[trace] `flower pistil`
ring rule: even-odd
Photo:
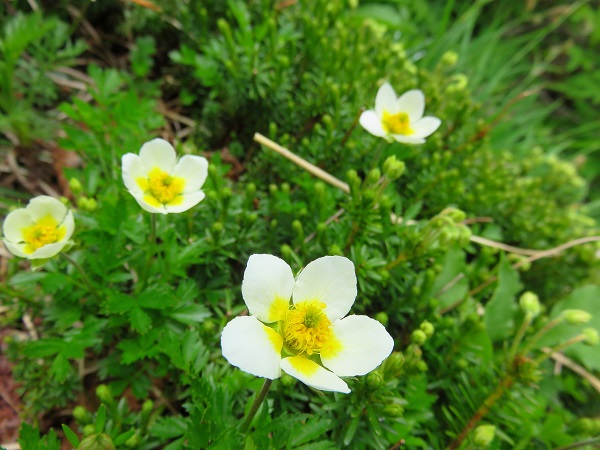
[[[23,240],[25,243],[24,251],[28,254],[32,254],[38,249],[48,244],[56,243],[65,237],[66,232],[66,228],[64,225],[59,227],[57,221],[51,215],[47,215],[34,224],[28,227],[22,229]]]

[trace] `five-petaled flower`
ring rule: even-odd
[[[392,338],[381,323],[366,316],[352,315],[345,317],[355,300],[357,293],[357,282],[353,263],[349,259],[338,256],[326,256],[309,263],[295,280],[291,269],[286,262],[272,255],[256,254],[249,258],[242,284],[242,295],[251,315],[234,318],[223,330],[221,339],[222,353],[229,363],[251,374],[270,379],[281,377],[281,369],[308,385],[321,390],[349,393],[350,389],[340,376],[364,375],[374,369],[391,353],[394,344]]]
[[[407,91],[398,98],[393,89],[388,83],[384,83],[378,91],[375,102],[375,109],[364,111],[360,117],[360,123],[367,131],[376,136],[382,137],[390,142],[394,140],[408,144],[421,144],[425,142],[425,138],[437,130],[441,123],[439,118],[431,116],[423,117],[425,105],[425,98],[423,92],[418,89]]]
[[[3,241],[10,252],[17,256],[34,260],[50,258],[56,255],[67,245],[74,230],[74,220],[72,212],[62,203],[57,199],[47,196],[39,196],[32,199],[25,208],[16,209],[8,214],[3,225]]]
[[[165,214],[184,212],[197,204],[204,199],[205,195],[201,188],[207,178],[208,170],[208,163],[205,157],[190,155],[185,155],[177,160],[176,153],[171,144],[159,137],[144,144],[141,149],[139,155],[128,153],[122,157],[122,173],[124,184],[142,208],[148,212]]]

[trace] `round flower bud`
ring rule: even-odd
[[[142,405],[141,412],[143,416],[147,416],[148,415],[152,412],[154,405],[153,401],[151,399],[147,399]]]
[[[278,186],[276,184],[272,183],[269,186],[269,191],[271,195],[273,195],[278,192]]]
[[[383,413],[389,417],[395,417],[393,418],[402,417],[404,410],[402,406],[398,404],[394,403],[393,403],[386,405],[382,410]]]
[[[367,182],[371,184],[377,183],[378,181],[381,177],[381,171],[377,168],[373,168],[368,174],[367,178]]]
[[[374,370],[367,375],[366,379],[366,383],[369,389],[373,391],[376,390],[383,385],[385,381],[384,380],[383,374],[379,371],[378,370]]]
[[[442,55],[441,62],[442,64],[447,67],[451,67],[455,65],[457,63],[458,59],[458,55],[456,52],[452,51],[447,51]]]
[[[251,182],[246,185],[246,196],[250,198],[254,197],[254,196],[256,192],[257,188],[255,183],[254,183]]]
[[[96,394],[99,399],[103,402],[108,404],[112,403],[113,399],[113,397],[109,387],[108,386],[104,384],[100,384],[96,389]]]
[[[222,222],[216,221],[211,226],[211,228],[213,232],[218,234],[222,232],[224,228],[224,226]]]
[[[280,249],[282,257],[287,260],[291,259],[292,255],[292,250],[290,246],[286,244],[283,244]]]
[[[523,293],[519,299],[519,304],[524,313],[532,318],[537,317],[541,311],[541,307],[538,296],[532,292],[528,291]]]
[[[426,372],[428,371],[428,367],[425,361],[420,360],[420,361],[417,362],[416,367],[420,372]]]
[[[71,178],[69,181],[69,186],[73,194],[77,195],[82,192],[82,186],[80,181],[76,178]]]
[[[434,333],[435,329],[434,327],[431,323],[427,321],[423,321],[420,326],[420,330],[424,332],[427,338],[430,338]]]
[[[600,342],[600,338],[599,334],[597,330],[593,328],[586,328],[581,332],[585,337],[585,338],[584,342],[589,345],[596,345]]]
[[[389,318],[386,312],[382,311],[378,313],[377,313],[374,318],[382,324],[382,325],[387,326],[389,319]]]
[[[126,447],[131,448],[137,448],[141,441],[140,436],[137,432],[129,438],[124,444]]]
[[[495,432],[495,426],[491,425],[479,425],[474,431],[474,443],[479,446],[486,447],[491,443],[494,438]]]
[[[421,345],[425,343],[427,339],[427,336],[425,332],[421,330],[415,330],[411,335],[411,341],[417,345]]]
[[[89,424],[84,426],[82,431],[84,436],[90,436],[95,434],[95,425],[93,424]]]
[[[281,377],[280,379],[282,384],[286,387],[291,387],[295,385],[296,383],[295,378],[284,372]]]
[[[72,414],[73,416],[78,422],[83,423],[87,423],[89,422],[91,418],[91,414],[82,406],[78,405],[73,410]]]
[[[404,162],[397,160],[396,156],[392,155],[386,159],[383,165],[383,173],[389,178],[393,181],[401,177],[404,172],[406,167]]]
[[[561,315],[568,324],[573,325],[579,325],[587,323],[592,318],[591,314],[583,310],[571,309],[566,310],[562,311]]]

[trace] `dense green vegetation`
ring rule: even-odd
[[[302,2],[263,0],[60,2],[5,2],[0,5],[0,148],[5,159],[0,207],[4,216],[40,195],[59,196],[75,216],[74,242],[50,260],[9,259],[2,272],[0,323],[8,331],[1,347],[11,361],[23,407],[19,442],[23,449],[58,449],[65,439],[75,448],[193,449],[216,448],[272,449],[386,448],[589,448],[600,441],[600,345],[598,240],[600,153],[598,136],[600,12],[594,2],[325,1]],[[230,365],[221,353],[220,332],[234,317],[247,314],[240,286],[249,256],[261,252],[285,259],[295,273],[324,255],[344,255],[355,264],[359,293],[350,313],[367,315],[380,321],[394,339],[394,353],[369,375],[345,378],[351,394],[320,392],[285,374],[275,382],[247,432],[240,427],[264,381]],[[172,142],[179,154],[204,155],[209,162],[204,201],[183,213],[163,215],[145,212],[123,185],[121,158],[158,136]],[[399,93],[419,88],[426,97],[425,114],[441,118],[442,125],[419,146],[374,137],[358,124],[361,111],[374,108],[377,90],[386,81]],[[252,139],[258,132],[342,181],[335,187]]]

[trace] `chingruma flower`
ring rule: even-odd
[[[425,138],[437,130],[441,123],[439,118],[431,116],[423,117],[425,105],[425,98],[422,90],[409,90],[397,98],[393,88],[386,82],[380,88],[375,99],[375,109],[364,111],[360,117],[360,123],[367,131],[376,136],[382,137],[390,141],[395,140],[399,142],[410,144],[421,144],[425,142]]]
[[[47,196],[39,196],[32,199],[25,208],[15,210],[8,214],[3,225],[3,241],[10,252],[17,256],[32,259],[46,259],[55,256],[67,245],[74,230],[74,220],[72,212],[62,203],[57,199]]]
[[[129,152],[122,157],[122,173],[124,184],[143,209],[149,212],[165,214],[183,212],[198,204],[205,196],[204,192],[200,189],[206,179],[208,172],[208,161],[202,156],[186,155],[177,160],[176,153],[171,144],[159,137],[144,144],[141,149],[139,156]]]
[[[317,389],[347,393],[351,391],[340,377],[363,375],[376,368],[393,350],[393,340],[381,323],[366,316],[352,315],[346,317],[357,295],[357,283],[353,264],[349,259],[338,256],[326,256],[309,263],[295,280],[290,267],[282,260],[274,256],[265,254],[255,254],[250,257],[244,275],[241,293],[251,315],[234,318],[223,330],[221,340],[223,356],[233,365],[253,375],[273,379],[280,377],[282,368],[288,374]]]

